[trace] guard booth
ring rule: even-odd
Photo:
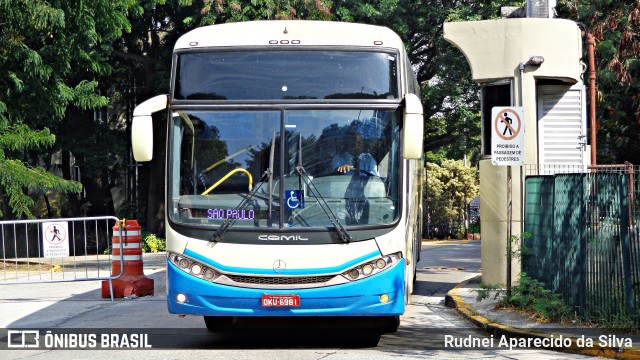
[[[564,19],[552,18],[553,10],[549,7],[544,14],[528,11],[529,18],[504,18],[496,20],[444,23],[444,38],[460,49],[470,64],[473,80],[481,84],[482,122],[482,159],[479,164],[480,178],[480,202],[483,282],[494,284],[506,284],[507,273],[508,205],[507,167],[492,164],[492,136],[496,136],[496,129],[491,112],[494,107],[522,107],[524,139],[523,166],[511,166],[512,189],[511,194],[512,203],[511,234],[517,236],[523,231],[523,193],[526,171],[546,169],[548,165],[580,167],[586,167],[590,162],[587,140],[586,111],[587,95],[582,79],[586,66],[581,60],[583,39],[580,28],[575,22]],[[516,280],[520,270],[520,263],[514,258],[511,267],[512,279]]]

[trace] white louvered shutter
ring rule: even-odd
[[[545,85],[538,87],[538,141],[539,161],[540,165],[575,166],[585,166],[586,142],[586,108],[585,89],[584,85],[567,86],[563,85]]]

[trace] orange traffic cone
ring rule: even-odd
[[[133,295],[140,296],[154,295],[154,280],[146,277],[143,272],[142,244],[141,229],[137,221],[123,219],[113,227],[112,248],[112,269],[111,276],[114,277],[120,274],[121,269],[120,229],[122,226],[122,247],[123,273],[121,277],[112,281],[114,297],[125,297]],[[109,281],[102,281],[102,297],[106,298],[111,296],[109,285]]]

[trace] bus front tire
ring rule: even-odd
[[[389,317],[384,317],[380,319],[380,329],[382,334],[388,334],[397,332],[398,329],[400,324],[400,317],[398,316],[387,316]]]
[[[233,316],[204,316],[204,321],[206,326],[209,331],[213,332],[217,332],[222,331],[230,327],[233,321]]]

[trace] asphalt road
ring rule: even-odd
[[[412,358],[447,359],[466,359],[476,357],[486,359],[550,359],[583,358],[578,356],[547,351],[531,350],[470,349],[445,349],[442,338],[447,334],[480,338],[488,337],[461,318],[455,311],[444,306],[444,294],[457,284],[480,273],[480,241],[467,242],[425,243],[418,268],[416,285],[412,300],[401,320],[401,325],[397,333],[374,337],[367,333],[367,327],[354,326],[354,322],[338,322],[334,319],[317,319],[302,323],[295,319],[258,319],[245,322],[235,331],[225,334],[209,334],[201,317],[190,316],[180,317],[168,313],[166,309],[165,267],[163,254],[145,255],[145,274],[155,280],[155,296],[110,301],[101,297],[99,282],[79,282],[50,284],[0,285],[0,328],[6,332],[0,334],[0,358],[5,359],[109,359],[147,359],[151,357],[182,359],[198,357],[209,357],[231,359],[383,359]],[[72,334],[78,329],[85,333],[97,333],[96,342],[100,344],[102,333],[125,333],[129,346],[136,340],[141,347],[147,344],[156,347],[133,350],[72,350],[50,349],[27,350],[23,349],[7,349],[7,329],[19,329],[52,329],[57,334],[65,331]],[[58,340],[69,345],[70,338],[59,335]],[[125,338],[115,336],[113,344],[122,344]],[[41,334],[40,341],[45,341],[45,334]]]

